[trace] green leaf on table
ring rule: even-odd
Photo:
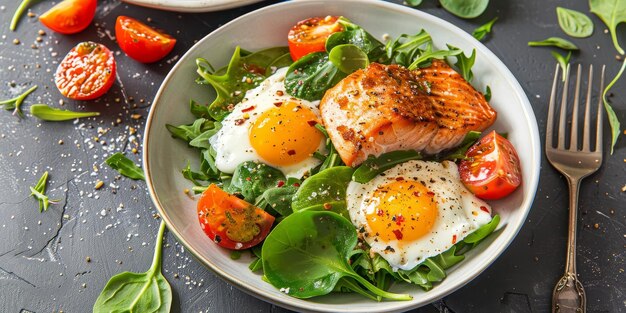
[[[386,153],[376,157],[370,155],[354,172],[352,176],[352,180],[359,183],[367,183],[379,174],[393,167],[398,164],[411,160],[418,160],[422,158],[422,155],[418,152],[414,150],[407,150],[405,151],[394,151]]]
[[[422,0],[406,0],[404,1],[406,5],[413,7],[415,7],[419,6],[422,2]]]
[[[329,54],[329,59],[332,64],[340,70],[346,74],[350,74],[357,70],[366,68],[369,64],[369,60],[367,54],[355,45],[351,44],[344,44],[333,47]]]
[[[47,211],[50,203],[55,203],[59,200],[50,200],[48,196],[45,195],[49,173],[47,170],[41,177],[35,186],[36,187],[29,187],[31,194],[34,198],[38,200],[39,208],[39,212]]]
[[[298,298],[308,298],[327,294],[333,291],[340,279],[344,277],[352,278],[375,296],[393,300],[411,300],[412,296],[405,294],[394,294],[380,289],[355,272],[349,264],[349,258],[357,243],[357,234],[354,227],[350,221],[334,212],[322,211],[302,211],[290,215],[275,227],[265,240],[262,249],[262,258],[264,275],[269,283],[291,296]]]
[[[607,96],[609,91],[615,84],[620,78],[623,74],[626,68],[626,58],[625,58],[619,71],[612,81],[607,85],[602,94],[602,98],[605,109],[607,113],[611,129],[611,154],[613,154],[615,145],[619,136],[621,129],[619,120],[615,112],[608,101]]]
[[[129,159],[121,153],[117,152],[105,160],[105,163],[113,169],[118,171],[122,175],[135,180],[145,180],[144,171],[136,165],[133,161]]]
[[[172,296],[171,287],[161,272],[163,237],[165,229],[165,222],[162,221],[158,232],[152,264],[148,271],[144,273],[123,272],[112,277],[108,282],[98,297],[93,307],[93,313],[126,312],[140,312],[169,313],[171,308]]]
[[[44,104],[35,104],[30,107],[30,114],[42,120],[49,121],[65,121],[80,118],[99,116],[101,114],[98,112],[77,112],[73,111],[54,108]]]
[[[568,40],[558,37],[550,37],[541,41],[532,41],[528,42],[528,46],[534,47],[541,46],[551,46],[560,48],[566,50],[579,50],[579,49],[575,44]]]
[[[559,24],[562,30],[568,35],[573,37],[582,38],[588,37],[592,35],[594,28],[593,23],[590,18],[583,13],[573,10],[561,7],[557,7],[556,10],[557,15]]]
[[[459,17],[467,19],[478,17],[480,15],[485,11],[489,3],[489,0],[438,0],[444,9],[453,14]]]
[[[623,48],[619,44],[617,37],[617,26],[621,23],[626,22],[626,1],[620,0],[589,0],[590,11],[598,16],[606,25],[610,31],[612,40],[615,47],[618,52],[623,55],[625,52]]]
[[[347,210],[346,195],[346,189],[352,177],[353,169],[346,166],[338,166],[323,170],[305,180],[294,195],[291,206],[294,212],[316,210],[320,211],[323,210],[336,212],[347,218],[349,215]]]
[[[22,117],[23,115],[21,108],[21,105],[26,97],[36,89],[37,89],[37,86],[35,85],[20,95],[11,99],[0,101],[0,106],[5,106],[3,107],[7,110],[13,110],[13,114]]]
[[[17,24],[19,20],[26,10],[35,0],[23,0],[17,8],[12,18],[10,23],[10,27],[9,27],[11,31],[15,31]]]
[[[562,80],[564,83],[567,73],[567,69],[571,56],[572,52],[570,50],[566,56],[564,56],[554,51],[551,51],[552,56],[556,59],[562,71]]]
[[[478,27],[472,32],[472,36],[478,40],[480,41],[481,40],[485,38],[487,34],[491,33],[494,24],[498,19],[498,17],[495,17],[495,18],[486,23],[485,24]]]
[[[472,53],[469,58],[462,52],[456,56],[457,60],[455,64],[454,64],[458,70],[458,71],[467,82],[471,82],[473,78],[473,74],[472,70],[471,70],[475,62],[476,56],[476,50],[473,48]],[[448,47],[450,50],[459,49],[448,44]]]

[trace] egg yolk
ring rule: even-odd
[[[318,148],[321,142],[324,138],[323,134],[314,126],[317,124],[317,116],[310,109],[296,102],[291,101],[283,103],[274,103],[275,107],[263,112],[250,127],[249,132],[249,139],[252,146],[258,155],[264,160],[271,164],[286,166],[295,164],[304,160],[312,155]]]
[[[438,215],[437,203],[432,192],[420,182],[397,179],[389,184],[378,187],[374,192],[372,200],[377,202],[373,210],[369,210],[366,214],[366,218],[369,228],[370,236],[376,236],[379,240],[388,241],[396,240],[400,242],[411,242],[429,233],[431,230]]]

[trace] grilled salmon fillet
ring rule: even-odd
[[[354,72],[326,92],[320,103],[320,110],[323,122],[333,143],[345,164],[356,167],[370,155],[378,156],[383,153],[398,150],[418,150],[430,155],[459,145],[468,131],[481,131],[489,127],[496,119],[496,113],[487,102],[483,94],[477,91],[459,74],[443,61],[434,60],[431,66],[417,70],[411,71],[401,66],[373,63],[367,68]]]

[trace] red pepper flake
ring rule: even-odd
[[[384,215],[384,211],[380,209],[377,210],[377,215],[379,216],[383,216]]]
[[[287,154],[291,156],[296,154],[296,151],[294,150],[290,150],[286,152],[288,153]]]
[[[323,206],[325,210],[330,210],[332,207],[333,206],[329,203],[324,203]]]
[[[246,177],[246,181],[251,181],[251,177]]]
[[[281,107],[283,103],[284,102],[274,102],[274,105],[277,107]]]
[[[243,124],[245,121],[245,119],[236,119],[234,122],[234,124],[238,126]]]
[[[427,194],[428,196],[433,197],[435,196],[435,193],[431,191],[428,191]]]
[[[453,235],[452,240],[452,244],[456,244],[457,240],[457,235]]]
[[[316,125],[317,123],[317,121],[313,120],[311,120],[307,122],[309,125],[309,126],[313,126],[312,127]]]
[[[489,209],[484,206],[481,206],[480,209],[485,212],[490,214],[490,213]]]
[[[250,107],[243,109],[242,108],[242,112],[245,112],[243,113],[251,111],[255,109],[255,106],[250,106]]]
[[[421,193],[417,191],[412,193],[414,194],[413,195],[417,197],[421,197]]]
[[[405,220],[404,216],[400,215],[399,215],[395,217],[395,220],[397,225],[401,225]]]
[[[402,240],[403,236],[403,235],[401,231],[396,229],[397,230],[393,230],[393,232],[397,240]]]
[[[404,181],[404,178],[402,177],[398,177],[394,180],[399,181]]]
[[[279,180],[277,184],[277,187],[281,187],[285,185],[285,182],[281,180]]]
[[[295,187],[299,187],[300,185],[300,183],[294,183],[293,186]]]

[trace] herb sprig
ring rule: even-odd
[[[24,12],[31,4],[35,0],[23,0],[17,8],[12,18],[10,25],[10,30],[14,32],[21,17],[24,13]]]
[[[32,115],[40,119],[47,121],[64,121],[87,117],[99,116],[101,114],[98,112],[77,112],[73,111],[54,108],[44,104],[35,104],[30,107],[30,111]]]
[[[137,166],[134,162],[126,157],[123,153],[118,152],[106,159],[105,162],[108,165],[113,169],[118,171],[122,175],[135,180],[145,180],[145,176],[143,170]]]
[[[498,19],[498,17],[495,17],[495,18],[486,23],[485,24],[478,27],[473,31],[472,36],[478,40],[480,40],[479,41],[483,39],[490,33],[491,33],[492,29],[493,26]]]
[[[21,110],[21,105],[27,96],[35,90],[38,86],[35,85],[27,90],[23,93],[13,98],[2,101],[0,101],[0,106],[5,106],[3,107],[7,110],[13,110],[13,115],[17,115],[21,117],[23,116],[23,114]]]
[[[46,194],[45,196],[47,183],[49,173],[47,170],[41,177],[35,186],[36,187],[30,187],[31,194],[34,198],[38,200],[39,206],[39,212],[47,211],[49,204],[53,204],[58,202],[60,200],[50,200]]]

